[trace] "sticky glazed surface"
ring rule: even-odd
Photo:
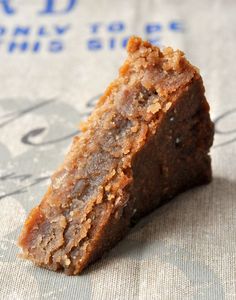
[[[32,260],[37,264],[53,270],[63,270],[68,274],[77,274],[92,260],[118,240],[114,232],[114,239],[107,231],[108,223],[115,233],[116,228],[128,227],[133,214],[141,207],[142,200],[130,194],[141,194],[145,187],[140,188],[141,184],[148,186],[147,182],[139,182],[139,173],[144,171],[140,167],[136,167],[135,180],[133,165],[145,147],[160,130],[167,114],[175,109],[183,90],[194,81],[200,81],[199,90],[203,97],[201,101],[202,109],[207,115],[207,123],[211,128],[208,109],[201,80],[197,69],[190,65],[180,50],[174,51],[170,48],[165,48],[162,53],[160,49],[133,36],[128,43],[128,57],[121,69],[118,77],[108,88],[99,101],[94,111],[87,121],[81,125],[81,134],[74,138],[72,146],[63,163],[53,175],[50,187],[39,205],[33,209],[25,224],[20,237],[19,243],[23,250],[23,256]],[[206,156],[212,141],[213,132],[209,137],[204,152]],[[117,230],[117,237],[122,236],[121,229]],[[156,142],[154,149],[158,154],[158,146]]]

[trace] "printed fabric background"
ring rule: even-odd
[[[235,56],[236,50],[236,2],[232,0],[204,0],[200,1],[190,0],[62,0],[6,0],[0,2],[0,285],[0,299],[74,299],[85,300],[134,299],[140,300],[162,299],[236,299],[236,138],[236,90],[235,86],[236,72]],[[16,241],[28,212],[39,202],[50,180],[50,175],[62,161],[71,141],[71,137],[77,133],[78,123],[90,113],[94,104],[111,80],[115,78],[119,67],[126,55],[124,48],[128,38],[132,34],[140,35],[158,45],[168,45],[185,51],[189,60],[200,68],[204,81],[216,132],[212,154],[214,179],[211,184],[197,188],[182,194],[141,221],[110,253],[79,276],[71,277],[41,269],[17,257],[19,250]]]

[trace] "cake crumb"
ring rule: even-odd
[[[154,102],[154,103],[150,105],[147,109],[147,112],[150,113],[154,114],[158,112],[160,109],[161,111],[161,107],[160,103],[156,102]]]
[[[165,106],[164,111],[167,112],[170,108],[172,105],[172,103],[171,102],[167,102]]]

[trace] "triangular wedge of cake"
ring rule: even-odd
[[[26,221],[18,242],[23,250],[23,257],[31,260],[38,265],[53,270],[61,270],[68,274],[78,274],[88,265],[116,244],[126,233],[133,223],[179,193],[197,185],[208,183],[211,179],[211,161],[208,153],[213,140],[214,129],[209,114],[209,106],[204,95],[204,89],[201,77],[197,69],[188,62],[181,51],[174,51],[170,48],[166,48],[162,51],[137,37],[132,37],[127,46],[128,58],[120,69],[118,78],[109,86],[86,122],[82,124],[80,134],[74,138],[72,146],[63,163],[52,177],[52,183],[39,205],[33,209]]]

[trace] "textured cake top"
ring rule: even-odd
[[[120,70],[120,76],[130,77],[130,73],[138,71],[142,84],[147,88],[155,88],[159,95],[166,95],[177,90],[178,87],[182,86],[191,80],[193,76],[198,74],[198,69],[190,64],[186,59],[183,52],[179,50],[174,51],[171,47],[164,48],[162,52],[158,47],[151,45],[152,44],[137,37],[131,37],[127,46],[128,54],[128,58]],[[173,80],[167,82],[168,77],[169,78],[174,76]]]

